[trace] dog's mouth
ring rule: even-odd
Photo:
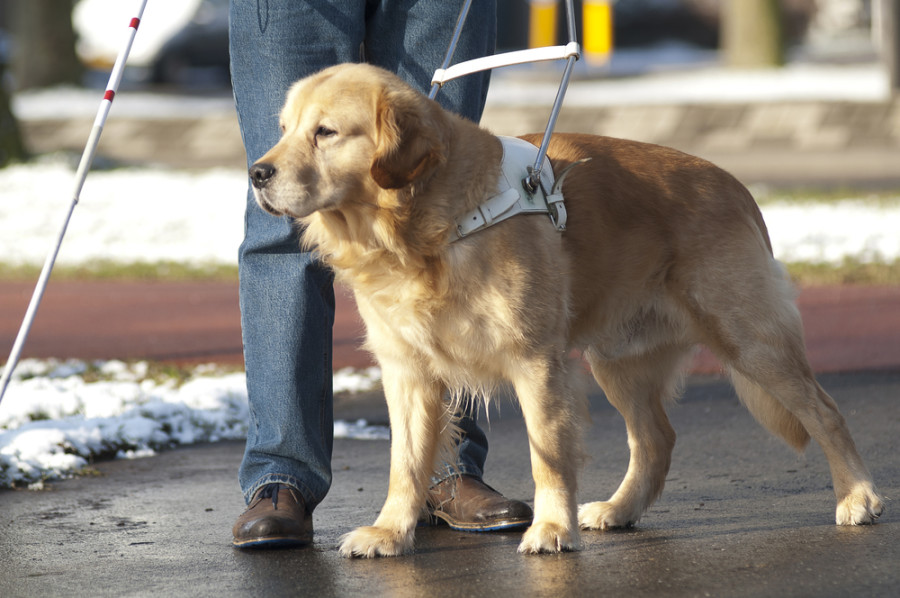
[[[287,216],[294,219],[302,219],[324,208],[315,201],[304,197],[303,191],[295,189],[293,194],[285,196],[284,192],[273,189],[253,187],[254,198],[258,206],[267,213],[276,217]]]
[[[265,198],[264,194],[254,188],[255,193],[254,194],[258,205],[266,212],[274,216],[283,216],[284,212],[278,210]]]

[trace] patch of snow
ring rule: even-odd
[[[247,183],[246,173],[237,170],[215,169],[192,172],[155,168],[127,168],[91,172],[83,187],[57,260],[58,264],[77,264],[93,260],[108,260],[123,262],[168,260],[195,263],[236,264],[238,247],[242,239]],[[74,169],[62,160],[9,166],[0,170],[0,254],[8,264],[42,264],[61,228],[74,194]]]
[[[185,171],[162,168],[128,168],[90,173],[68,228],[57,263],[74,265],[100,259],[121,262],[174,261],[195,264],[235,264],[243,232],[243,215],[246,199],[246,175],[243,171],[224,169]],[[778,258],[784,261],[816,261],[835,264],[850,256],[865,262],[879,259],[891,261],[900,257],[900,200],[869,202],[862,199],[823,204],[766,203],[761,206]],[[17,165],[0,170],[0,253],[6,263],[41,265],[55,240],[71,200],[74,171],[65,162]]]
[[[17,369],[0,409],[0,487],[41,487],[42,481],[74,475],[97,457],[137,458],[153,455],[157,450],[188,444],[246,438],[248,409],[245,377],[243,373],[217,373],[209,367],[198,367],[191,378],[179,386],[171,378],[158,381],[146,378],[147,364],[143,362],[133,364],[111,361],[88,364],[83,362],[25,359]],[[376,367],[357,373],[344,369],[335,374],[334,393],[369,390],[379,385],[380,373]],[[387,427],[370,425],[364,420],[349,422],[337,420],[334,427],[335,437],[383,440],[390,436]],[[93,367],[103,380],[88,383],[82,375]]]
[[[891,262],[900,258],[900,202],[874,203],[859,199],[825,204],[801,204],[781,203],[764,204],[761,208],[771,239],[775,256],[783,262],[802,262],[832,264],[839,264],[849,257],[864,263]]]

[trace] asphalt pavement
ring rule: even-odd
[[[173,450],[145,460],[97,462],[95,475],[50,484],[45,492],[0,491],[0,595],[7,597],[46,596],[479,596],[726,596],[893,597],[900,586],[900,528],[892,499],[900,493],[900,445],[897,397],[900,392],[900,371],[824,375],[819,379],[837,400],[887,502],[887,512],[875,526],[835,527],[834,500],[827,464],[817,445],[800,456],[766,433],[739,404],[729,386],[717,379],[693,378],[682,400],[668,411],[679,438],[664,493],[634,530],[584,533],[582,552],[535,556],[516,554],[520,533],[461,533],[443,527],[418,529],[414,555],[361,561],[341,558],[336,550],[341,535],[358,525],[372,524],[386,493],[389,462],[387,441],[336,440],[334,450],[334,485],[314,514],[315,542],[308,548],[272,551],[241,551],[230,547],[230,528],[243,507],[235,474],[242,452],[242,443],[224,443]],[[628,460],[624,423],[597,391],[591,397],[592,422],[586,444],[591,457],[581,476],[579,500],[608,498],[622,477]],[[511,403],[503,403],[500,412],[492,411],[487,429],[491,447],[485,478],[508,496],[530,500],[533,491],[523,420]],[[379,397],[373,395],[337,404],[337,415],[365,416],[376,422],[387,417]]]

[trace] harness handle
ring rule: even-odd
[[[523,183],[529,191],[533,192],[540,186],[541,174],[549,143],[558,118],[575,63],[580,57],[580,47],[577,40],[573,0],[565,0],[569,41],[568,45],[538,48],[510,52],[474,59],[450,65],[473,0],[466,0],[461,10],[447,51],[441,67],[435,71],[428,99],[434,99],[444,83],[459,77],[481,71],[524,63],[563,59],[567,61],[559,87],[536,159],[528,177],[524,178]]]

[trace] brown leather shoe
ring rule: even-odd
[[[307,512],[303,498],[297,490],[285,485],[275,483],[265,485],[258,490],[246,509],[238,518],[233,528],[233,546],[240,548],[259,548],[299,546],[311,543],[313,535],[312,516]]]
[[[428,510],[434,523],[441,520],[454,529],[462,531],[474,531],[479,532],[512,529],[529,525],[533,517],[532,509],[523,502],[508,499],[476,477],[465,475],[449,477],[431,489],[428,501]]]

